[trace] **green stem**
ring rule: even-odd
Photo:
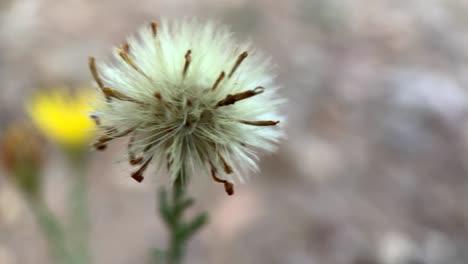
[[[76,262],[80,264],[88,264],[92,263],[89,245],[89,234],[90,226],[89,219],[88,196],[88,186],[87,175],[85,171],[86,163],[83,150],[75,150],[70,153],[69,157],[73,174],[71,178],[71,186],[68,199],[68,203],[70,222],[69,230],[73,256]]]
[[[55,259],[55,263],[59,264],[68,263],[73,263],[72,258],[68,251],[65,234],[63,229],[60,223],[53,213],[51,213],[47,206],[42,200],[32,199],[30,201],[31,208],[36,219],[38,225],[41,231],[44,235],[48,243],[48,247],[52,257]]]
[[[184,173],[180,172],[173,185],[173,191],[171,196],[172,200],[169,201],[166,190],[162,189],[160,193],[160,214],[169,230],[170,236],[169,246],[165,252],[156,251],[158,256],[163,256],[167,264],[181,264],[184,256],[188,240],[207,222],[207,214],[203,212],[190,221],[184,221],[183,214],[189,207],[193,205],[194,200],[186,197],[186,182]]]
[[[167,251],[168,264],[178,264],[182,261],[185,244],[182,237],[176,231],[180,229],[182,212],[174,212],[174,216],[171,225],[172,229],[171,230],[170,245]],[[174,207],[182,199],[185,194],[185,187],[183,183],[183,178],[182,172],[176,179],[173,186],[173,203]]]

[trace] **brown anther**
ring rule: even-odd
[[[139,183],[143,181],[144,179],[143,175],[137,171],[136,173],[132,173],[131,176],[134,179],[138,182],[139,182]]]
[[[218,153],[220,158],[222,162],[224,167],[224,171],[228,174],[234,173],[233,172],[233,170],[231,166],[227,163],[225,159],[222,155]]]
[[[106,144],[102,142],[97,142],[93,144],[94,148],[99,151],[102,151],[106,149],[107,148],[107,144]]]
[[[92,145],[98,150],[103,150],[107,148],[107,144],[106,143],[116,138],[123,137],[127,135],[135,130],[135,128],[131,128],[127,130],[117,134],[116,135],[117,131],[115,128],[109,127],[104,133],[104,134],[100,136],[97,140],[98,141]]]
[[[158,24],[157,23],[153,21],[153,22],[150,23],[151,30],[154,38],[155,36],[156,38],[157,32],[157,28]]]
[[[133,166],[141,164],[143,160],[143,157],[140,157],[136,158],[133,153],[129,154],[132,156],[129,159],[130,166],[131,165]]]
[[[120,57],[130,66],[139,73],[146,77],[146,78],[150,80],[150,79],[135,63],[128,53],[122,48],[118,48],[117,51]]]
[[[136,66],[133,61],[133,60],[124,48],[117,48],[117,51],[120,57],[128,64],[136,70],[137,67]]]
[[[191,51],[190,49],[188,50],[187,51],[185,55],[185,62],[183,72],[183,77],[185,78],[186,75],[190,64],[191,62]]]
[[[158,91],[154,93],[154,97],[158,99],[160,101],[162,101],[163,105],[164,106],[168,108],[169,110],[173,110],[173,108],[172,104],[167,101],[163,100],[161,93]]]
[[[234,193],[234,185],[231,183],[226,181],[224,184],[225,190],[228,195],[233,195]]]
[[[231,70],[231,71],[228,76],[229,79],[240,65],[244,59],[248,56],[248,52],[246,51],[242,53],[241,53],[238,57],[232,69]]]
[[[255,126],[274,126],[278,124],[280,122],[278,121],[253,121],[243,120],[239,120],[237,121],[243,124]]]
[[[155,96],[158,100],[162,100],[162,97],[160,92],[155,92],[154,94],[154,98]]]
[[[216,108],[233,104],[237,102],[238,101],[249,98],[256,95],[263,93],[265,89],[263,87],[259,86],[252,90],[249,90],[232,95],[230,94],[227,95],[226,98],[218,102],[215,107]]]
[[[107,147],[107,142],[108,142],[114,139],[115,138],[107,135],[101,135],[93,145],[96,149],[97,150],[101,151],[106,149]]]
[[[98,138],[98,142],[103,143],[109,142],[110,141],[114,139],[114,137],[106,135],[103,135]]]
[[[122,45],[122,49],[127,53],[131,52],[130,51],[130,46],[128,42],[126,42]]]
[[[131,99],[131,98],[125,95],[121,92],[117,90],[113,89],[109,87],[103,87],[102,90],[105,95],[111,97],[121,100],[127,101],[127,99]]]
[[[211,173],[213,178],[215,182],[223,183],[224,185],[225,190],[228,195],[233,195],[234,193],[234,185],[226,180],[221,179],[217,177],[216,173],[216,169],[211,164]]]
[[[101,121],[99,117],[96,115],[90,115],[90,118],[95,122],[96,126],[100,126],[101,125]]]
[[[98,85],[101,90],[103,89],[104,85],[99,75],[94,57],[90,56],[89,58],[88,56],[88,65],[93,78]],[[105,96],[107,101],[110,101],[110,97],[108,97],[107,95]]]
[[[102,80],[101,80],[96,66],[95,59],[95,58],[90,56],[88,59],[88,65],[92,74],[93,77],[96,82],[100,88],[104,87]]]
[[[97,143],[95,144],[99,143],[103,144],[108,142],[114,139],[115,138],[107,135],[103,135],[99,137]]]
[[[210,90],[214,91],[217,87],[221,81],[222,81],[225,76],[225,72],[223,70],[213,85],[212,89]]]
[[[117,90],[113,89],[109,87],[103,87],[102,90],[105,95],[109,97],[124,101],[127,101],[136,103],[143,104],[143,103],[133,98],[128,96]]]
[[[134,142],[136,138],[136,137],[135,133],[133,133],[129,140],[127,148],[128,152],[129,160],[130,165],[136,165],[141,164],[142,160],[143,162],[143,157],[140,157],[136,158],[136,156],[134,152],[132,150]]]
[[[152,157],[151,157],[136,171],[131,174],[131,177],[134,179],[138,182],[142,182],[144,178],[143,175],[144,172],[147,168],[149,164],[152,159]]]

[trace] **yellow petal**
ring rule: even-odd
[[[75,97],[62,90],[56,89],[52,92],[40,94],[34,97],[27,107],[29,113],[36,126],[49,138],[65,146],[69,146],[73,147],[88,144],[94,134],[95,125],[88,115],[88,113],[91,109],[90,102],[94,101],[96,94],[88,89],[81,88],[77,92]]]

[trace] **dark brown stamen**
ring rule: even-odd
[[[154,97],[156,98],[164,104],[162,105],[166,107],[172,112],[174,109],[173,105],[166,100],[163,100],[163,98],[160,92],[158,91],[154,93]]]
[[[154,95],[158,100],[162,100],[162,97],[160,92],[155,92]]]
[[[101,121],[99,117],[96,115],[90,115],[90,118],[95,122],[96,126],[100,126],[101,125]]]
[[[117,50],[120,57],[130,66],[139,73],[141,74],[148,79],[151,80],[135,63],[128,53],[123,49],[122,48],[118,48]]]
[[[226,180],[221,179],[217,177],[216,173],[216,169],[211,164],[211,173],[213,178],[215,182],[223,183],[224,185],[225,190],[228,195],[233,195],[234,193],[234,188],[233,184],[229,182]]]
[[[234,95],[228,94],[224,100],[219,101],[215,107],[216,108],[233,104],[237,102],[238,101],[249,98],[256,95],[263,93],[265,89],[263,87],[259,86],[252,90],[249,90],[235,94]]]
[[[278,124],[280,122],[278,121],[253,121],[243,120],[239,120],[237,121],[243,124],[255,126],[274,126]]]
[[[129,153],[130,156],[129,161],[130,165],[134,166],[137,165],[141,164],[143,160],[143,157],[139,157],[137,158],[136,159],[135,154],[131,153]]]
[[[154,37],[156,37],[157,33],[157,28],[158,24],[155,22],[151,22],[150,25],[153,36]]]
[[[231,183],[227,181],[224,184],[225,190],[228,195],[233,195],[234,193],[234,185]]]
[[[127,53],[129,53],[130,49],[130,44],[129,46],[128,42],[125,42],[122,46],[122,50],[126,52]]]
[[[183,76],[185,79],[186,73],[187,75],[188,68],[191,62],[191,51],[190,49],[188,50],[187,51],[185,55],[185,63],[183,71]]]
[[[223,70],[213,85],[212,89],[210,90],[214,91],[217,87],[221,81],[222,81],[225,76],[225,72]]]
[[[96,66],[95,59],[94,57],[89,57],[88,60],[88,65],[92,74],[93,77],[96,82],[100,88],[104,87],[103,83],[100,77]]]
[[[102,136],[98,138],[97,142],[92,145],[96,148],[96,149],[101,151],[106,149],[107,147],[107,142],[108,142],[114,139],[114,137],[111,137],[106,135],[102,135]]]
[[[108,97],[114,98],[119,100],[132,102],[141,104],[145,104],[133,98],[128,96],[117,90],[113,89],[109,87],[103,87],[102,90],[104,94]]]
[[[244,59],[248,56],[248,52],[246,51],[242,53],[238,56],[238,58],[233,67],[231,71],[228,76],[229,79],[240,65]]]
[[[105,143],[110,141],[114,139],[115,138],[107,135],[102,135],[102,136],[98,138],[98,142]]]
[[[107,144],[105,143],[99,142],[97,142],[92,145],[94,146],[96,150],[101,151],[105,150],[107,148]]]
[[[130,137],[130,139],[127,147],[129,158],[129,163],[132,165],[139,165],[143,161],[143,157],[139,157],[137,158],[135,154],[132,150],[134,142],[136,138],[135,133]]]
[[[95,60],[95,58],[90,56],[88,59],[88,65],[93,78],[98,85],[101,90],[103,89],[104,85],[99,75],[99,72],[98,72]],[[105,97],[107,101],[110,101],[110,97],[109,97],[106,95]]]
[[[224,167],[224,171],[228,174],[234,173],[233,172],[233,171],[232,167],[228,164],[223,156],[219,153],[218,153],[222,162]]]
[[[144,172],[147,168],[149,164],[152,159],[152,157],[150,157],[139,169],[131,174],[131,177],[137,181],[138,182],[142,182],[144,178],[143,175]]]
[[[107,130],[104,135],[102,135],[98,138],[97,142],[92,145],[98,150],[102,150],[106,149],[107,145],[106,143],[116,138],[123,137],[127,135],[135,130],[135,128],[131,128],[118,134],[114,134],[118,132],[117,131],[115,128],[108,128],[111,130]]]

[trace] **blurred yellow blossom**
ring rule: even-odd
[[[32,101],[28,104],[27,109],[36,126],[47,136],[53,140],[66,147],[80,147],[88,143],[94,135],[94,123],[89,117],[87,112],[91,110],[90,104],[94,97],[94,92],[90,88],[84,87],[76,90],[75,94],[68,93],[65,87],[57,87],[49,92],[41,93],[35,96]]]

